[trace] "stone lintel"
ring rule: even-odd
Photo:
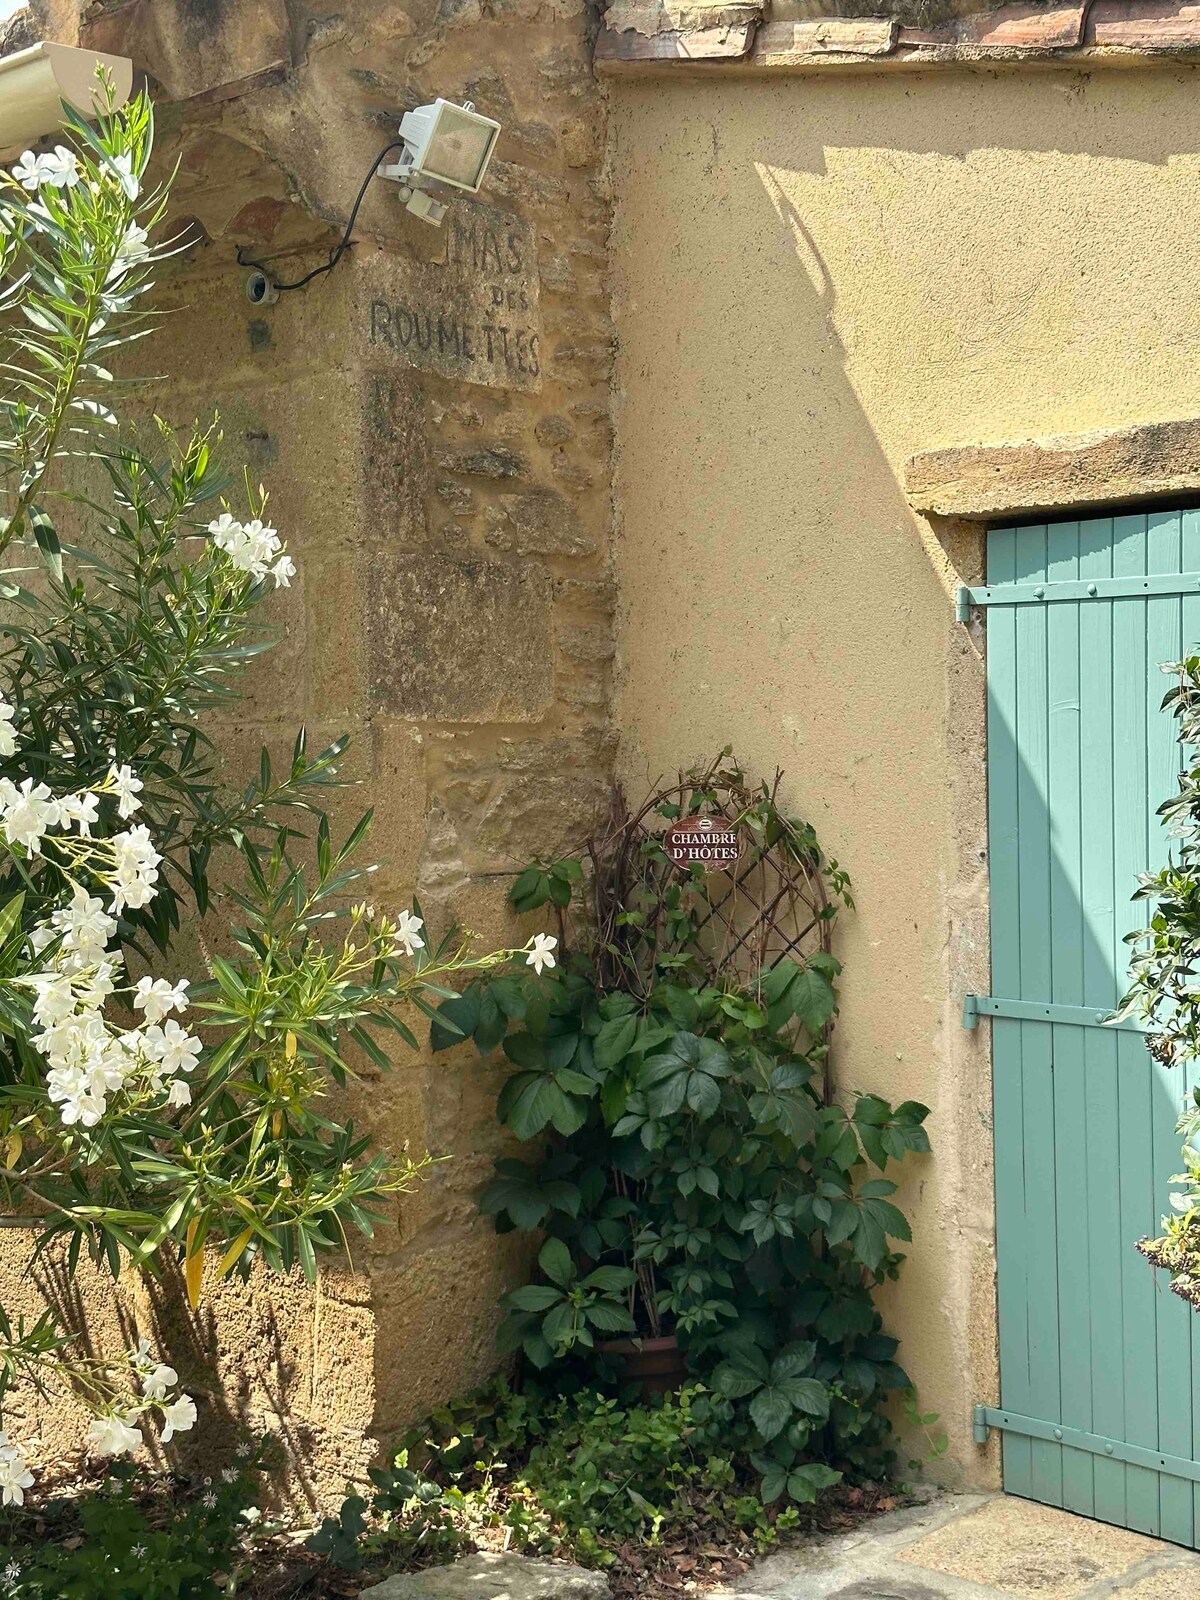
[[[917,68],[971,62],[1119,64],[1142,57],[1193,58],[1200,56],[1200,0],[1069,0],[1062,4],[1019,1],[925,27],[907,26],[885,16],[839,17],[714,25],[708,16],[700,23],[654,32],[608,20],[598,37],[594,59],[598,71],[614,73],[695,66],[711,71],[801,71],[820,66]]]
[[[905,465],[905,488],[909,504],[920,513],[976,519],[1046,513],[1200,492],[1200,418],[1188,418],[1123,428],[1009,443],[952,446],[913,455]]]

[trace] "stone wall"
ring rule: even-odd
[[[194,242],[161,287],[162,329],[134,350],[145,374],[163,374],[145,404],[179,424],[220,409],[229,460],[269,486],[273,520],[298,561],[299,578],[269,603],[281,643],[249,676],[247,699],[216,729],[234,767],[256,761],[260,743],[283,751],[304,722],[312,741],[352,733],[351,772],[363,782],[334,805],[341,822],[374,805],[375,900],[399,907],[417,892],[436,932],[458,919],[489,945],[529,936],[511,925],[503,903],[512,870],[579,835],[608,793],[612,595],[608,576],[610,327],[604,269],[610,207],[603,174],[604,108],[589,67],[594,20],[586,0],[342,0],[334,7],[267,0],[127,0],[84,17],[82,42],[128,54],[149,74],[158,104],[160,169],[179,163],[174,210]],[[206,1297],[198,1331],[167,1292],[142,1284],[115,1295],[101,1279],[77,1285],[101,1346],[162,1320],[175,1365],[204,1400],[210,1439],[239,1417],[281,1428],[292,1455],[296,1498],[329,1501],[370,1456],[372,1443],[493,1370],[494,1301],[525,1264],[475,1213],[475,1195],[499,1143],[492,1111],[498,1079],[468,1051],[398,1061],[390,1077],[368,1071],[350,1099],[383,1144],[448,1156],[373,1242],[311,1290],[301,1282],[225,1283]],[[350,252],[332,273],[264,308],[247,302],[237,247],[287,281],[318,265],[339,235],[360,182],[407,107],[441,96],[472,99],[504,127],[481,201],[457,201],[440,232],[405,214],[388,182],[370,185]],[[34,1291],[21,1277],[27,1235],[1,1234],[5,1304]],[[77,19],[60,1],[23,24],[30,36],[71,38]],[[37,1414],[48,1450],[67,1447],[78,1420],[55,1410]]]

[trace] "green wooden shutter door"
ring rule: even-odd
[[[1186,1544],[1200,1544],[1200,1486],[1189,1466],[1200,1454],[1200,1320],[1134,1252],[1133,1241],[1156,1230],[1179,1159],[1175,1123],[1186,1088],[1182,1070],[1154,1063],[1136,1031],[998,1016],[992,1018],[1001,1412],[1042,1426],[1012,1425],[1003,1435],[1004,1484],[1014,1493]],[[1127,931],[1146,913],[1130,901],[1138,873],[1165,861],[1168,844],[1154,811],[1175,787],[1179,756],[1171,719],[1158,708],[1168,683],[1158,667],[1200,641],[1200,584],[1182,582],[1177,593],[1104,595],[1106,580],[1200,573],[1200,511],[1174,511],[992,530],[988,538],[988,586],[1015,585],[1019,603],[987,604],[988,733],[992,996],[1110,1012],[1124,987]],[[1054,584],[1094,581],[1096,597],[1056,599]]]

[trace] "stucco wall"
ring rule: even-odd
[[[271,516],[298,562],[298,578],[268,602],[280,644],[247,673],[247,698],[212,729],[239,782],[263,743],[285,752],[303,722],[313,746],[346,730],[354,737],[346,774],[362,781],[334,803],[340,825],[375,807],[373,900],[396,909],[417,893],[437,935],[457,920],[491,948],[529,936],[504,910],[510,876],[536,853],[560,851],[606,801],[611,761],[608,370],[612,349],[604,255],[610,210],[602,172],[605,109],[590,70],[592,17],[584,0],[473,0],[283,5],[282,0],[133,0],[91,9],[84,39],[128,54],[152,75],[162,173],[180,161],[172,216],[191,219],[194,244],[166,275],[155,304],[169,316],[125,365],[162,378],[138,402],[181,424],[219,409],[235,480],[244,461],[271,492]],[[397,1041],[392,1075],[365,1068],[349,1108],[385,1148],[447,1156],[386,1226],[310,1289],[298,1278],[211,1287],[195,1322],[180,1309],[178,1291],[131,1281],[114,1295],[105,1277],[85,1271],[72,1289],[48,1261],[27,1279],[28,1233],[0,1232],[1,1303],[35,1308],[43,1291],[60,1299],[100,1349],[155,1331],[202,1410],[194,1448],[212,1449],[235,1420],[276,1429],[292,1455],[288,1489],[298,1502],[335,1501],[385,1437],[493,1371],[497,1296],[527,1269],[521,1242],[497,1237],[474,1203],[502,1144],[493,1109],[502,1074],[468,1049],[414,1059]],[[437,97],[470,98],[504,125],[483,196],[454,202],[440,232],[405,214],[392,185],[376,180],[361,211],[354,247],[332,274],[266,308],[247,302],[238,245],[286,282],[326,260],[361,181],[405,109]],[[80,1416],[28,1395],[17,1401],[14,1428],[55,1456],[80,1438]],[[71,0],[26,27],[74,37]]]
[[[708,75],[610,84],[617,376],[617,553],[622,595],[618,703],[623,772],[632,784],[732,741],[751,770],[786,769],[788,794],[853,878],[858,907],[837,937],[846,973],[835,1051],[840,1085],[929,1103],[933,1156],[911,1165],[903,1194],[915,1231],[901,1283],[884,1297],[907,1367],[952,1440],[943,1475],[990,1482],[995,1461],[970,1443],[970,1405],[995,1393],[987,1037],[959,1027],[962,992],[988,985],[981,645],[953,621],[952,585],[976,577],[980,532],[919,520],[905,502],[901,467],[909,454],[941,445],[1025,438],[1195,414],[1200,402],[1200,273],[1192,245],[1200,188],[1194,73],[1165,64],[1156,70],[944,70],[888,76],[826,70],[771,81]]]

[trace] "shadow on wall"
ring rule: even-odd
[[[1179,1164],[1176,1119],[1191,1086],[1183,1069],[1154,1062],[1137,1036],[1096,1033],[1073,1026],[997,1020],[990,1024],[997,1079],[995,1119],[1002,1403],[1016,1412],[1191,1458],[1191,1406],[1186,1379],[1163,1409],[1158,1386],[1164,1373],[1189,1374],[1200,1352],[1193,1312],[1167,1295],[1132,1249],[1136,1239],[1157,1232],[1172,1173]],[[988,760],[1009,792],[993,793],[993,993],[1111,1010],[1126,986],[1124,933],[1148,914],[1130,901],[1139,873],[1164,864],[1169,844],[1153,813],[1173,788],[1180,761],[1171,720],[1159,709],[1162,687],[1156,654],[1176,659],[1200,637],[1198,602],[1169,598],[1108,605],[1088,622],[1107,631],[1107,646],[1089,674],[1075,608],[999,614],[1015,632],[994,670],[1011,675],[1011,694],[990,697]],[[1200,517],[1165,513],[1025,527],[993,535],[989,582],[1026,581],[1200,569]],[[1014,1435],[1004,1443],[1005,1485],[1015,1492],[1191,1543],[1197,1531],[1191,1486]],[[813,290],[811,303],[835,340],[836,288],[816,239],[770,167],[759,165],[759,177]],[[935,546],[940,529],[919,528],[948,600],[957,582],[951,537]],[[1100,765],[1105,794],[1088,794],[1089,762]],[[1101,730],[1108,755],[1086,750]],[[1112,681],[1128,667],[1130,684]]]
[[[267,1429],[287,1457],[288,1474],[274,1474],[264,1488],[269,1503],[297,1514],[310,1514],[329,1500],[330,1483],[341,1463],[329,1460],[330,1446],[311,1407],[298,1402],[298,1388],[309,1374],[297,1351],[296,1280],[276,1280],[277,1305],[270,1284],[232,1282],[217,1289],[222,1302],[219,1316],[214,1308],[211,1282],[197,1312],[190,1311],[179,1265],[160,1256],[158,1278],[134,1274],[116,1283],[69,1274],[64,1251],[48,1251],[31,1271],[40,1294],[66,1327],[78,1330],[76,1353],[88,1360],[111,1361],[136,1348],[141,1333],[181,1375],[183,1387],[197,1400],[199,1415],[195,1432],[179,1436],[166,1454],[155,1445],[153,1428],[146,1436],[158,1464],[188,1471],[211,1471],[234,1463],[236,1448],[249,1436]],[[373,1442],[348,1438],[345,1477],[361,1477]],[[97,1288],[103,1290],[109,1314],[106,1338],[96,1335]],[[81,1409],[77,1421],[81,1431],[87,1420]]]

